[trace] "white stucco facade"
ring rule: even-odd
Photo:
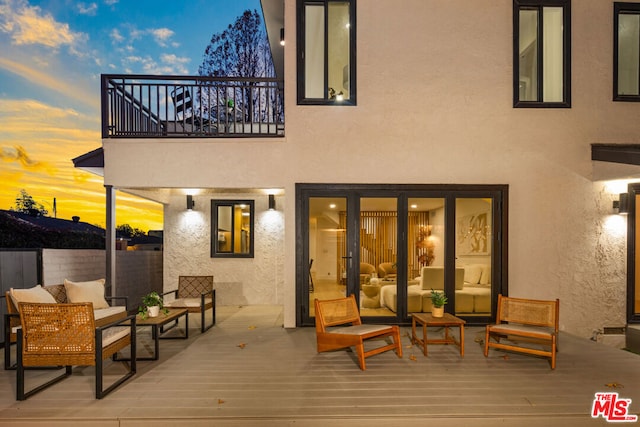
[[[512,108],[512,1],[420,0],[359,1],[357,12],[357,106],[296,106],[296,40],[287,40],[285,55],[286,137],[263,139],[104,140],[105,184],[124,189],[174,189],[169,196],[158,197],[165,205],[165,289],[174,289],[180,274],[214,274],[219,304],[284,304],[286,327],[296,326],[295,246],[296,240],[295,183],[502,184],[509,185],[508,264],[509,294],[515,296],[560,300],[560,329],[585,337],[605,326],[623,326],[626,322],[626,218],[613,213],[612,202],[623,187],[614,189],[595,172],[591,154],[591,143],[640,143],[640,103],[612,102],[612,1],[582,0],[572,3],[572,107],[566,109]],[[210,258],[211,198],[255,198],[256,256],[252,259]],[[285,0],[286,34],[295,34],[295,0]],[[278,189],[276,212],[267,211],[267,193],[241,189]],[[201,189],[195,194],[196,210],[187,213],[182,189]],[[639,175],[632,167],[608,174],[608,178],[633,179]],[[227,193],[213,196],[205,190],[227,189]]]

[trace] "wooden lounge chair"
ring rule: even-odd
[[[484,354],[487,358],[489,347],[550,358],[551,369],[555,369],[556,363],[557,341],[559,326],[559,300],[542,300],[515,298],[499,295],[497,309],[496,324],[486,326],[486,330]],[[511,343],[500,342],[502,337],[512,339]],[[534,344],[538,347],[533,347],[529,344]],[[495,338],[495,343],[490,339]]]
[[[101,399],[136,373],[136,360],[135,315],[128,316],[101,327],[96,327],[92,303],[59,304],[43,303],[19,303],[21,327],[17,331],[17,368],[16,372],[17,390],[17,400],[24,400],[50,386],[71,375],[73,365],[95,366],[95,394],[97,399]],[[103,361],[130,345],[131,357],[128,372],[105,389],[103,385]],[[43,384],[25,392],[25,369],[44,368],[49,367],[65,367],[64,373]]]
[[[323,352],[355,346],[360,368],[366,370],[365,358],[390,350],[395,350],[398,357],[402,358],[402,350],[399,327],[395,326],[362,324],[354,295],[344,298],[328,300],[321,300],[315,299],[315,320],[318,352]],[[394,342],[366,351],[364,349],[364,341],[372,339],[384,339],[390,336]]]
[[[189,313],[201,313],[201,334],[215,325],[215,289],[213,289],[213,276],[179,276],[178,289],[161,294],[163,295],[174,294],[175,298],[173,301],[165,302],[164,306],[168,308],[186,308]],[[206,324],[205,319],[205,312],[210,309],[212,310],[212,320],[210,324]]]

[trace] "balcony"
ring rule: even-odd
[[[101,75],[102,138],[208,138],[279,137],[284,136],[284,98],[283,81],[272,78],[126,75]]]

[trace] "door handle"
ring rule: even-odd
[[[351,269],[352,267],[352,252],[350,252],[349,256],[345,256],[341,257],[344,259],[348,259],[349,261],[349,263],[348,268]]]

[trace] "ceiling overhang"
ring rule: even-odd
[[[262,11],[272,56],[277,79],[284,81],[284,47],[280,45],[280,30],[284,28],[284,0],[261,0]]]
[[[73,159],[72,160],[74,167],[104,177],[104,152],[102,147],[84,154]]]
[[[592,160],[618,163],[630,165],[640,165],[640,144],[592,144]]]

